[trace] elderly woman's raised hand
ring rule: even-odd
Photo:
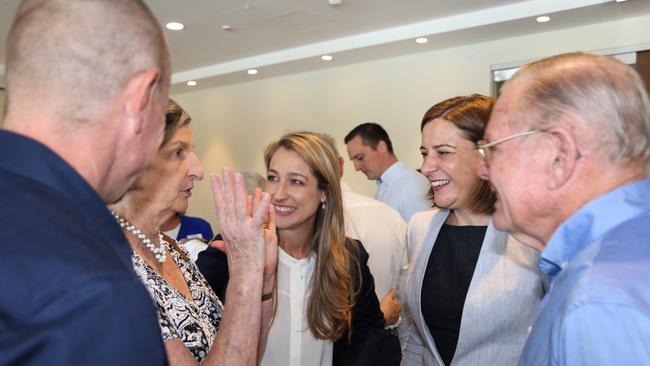
[[[261,273],[265,265],[265,238],[270,241],[277,247],[277,239],[274,240],[275,230],[272,235],[262,227],[265,223],[265,218],[272,215],[270,208],[270,194],[259,191],[255,193],[251,199],[247,196],[244,181],[240,173],[234,173],[226,167],[221,180],[217,175],[212,175],[211,179],[219,225],[225,248],[228,258],[231,277],[248,272],[256,272]]]
[[[266,193],[260,194],[259,203],[252,213],[241,173],[234,173],[226,167],[223,172],[223,180],[216,175],[212,175],[212,188],[219,221],[219,228],[224,239],[231,275],[248,271],[262,270],[264,263],[264,232],[262,225],[267,214],[271,197]]]
[[[265,251],[264,274],[264,287],[266,293],[274,288],[277,262],[278,244],[275,221],[275,215],[273,205],[268,205],[268,213],[262,226],[264,233]],[[263,193],[260,188],[255,188],[253,194],[248,196],[248,210],[251,214],[257,210],[262,201]]]

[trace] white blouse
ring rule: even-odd
[[[263,366],[309,366],[313,365],[330,366],[332,363],[333,341],[316,339],[309,329],[306,321],[307,297],[316,262],[316,255],[312,252],[309,257],[302,259],[295,259],[279,248],[277,279],[278,288],[277,309],[276,315],[270,330],[267,344],[261,364]]]

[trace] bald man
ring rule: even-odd
[[[540,302],[519,365],[650,365],[650,199],[650,181],[645,170],[650,160],[650,100],[641,77],[635,70],[614,58],[580,53],[572,53],[555,56],[524,65],[504,87],[485,130],[485,139],[477,145],[484,159],[478,173],[490,182],[497,195],[493,223],[499,229],[508,231],[519,241],[542,252],[539,267],[550,281],[550,289]]]
[[[166,364],[166,359],[156,316],[151,299],[132,269],[131,250],[119,226],[105,206],[119,200],[154,155],[161,142],[164,113],[169,94],[170,62],[165,38],[155,18],[140,0],[115,0],[107,1],[54,0],[50,1],[23,1],[18,10],[7,42],[6,83],[8,97],[3,129],[0,133],[0,229],[4,235],[0,260],[0,364],[83,365]]]

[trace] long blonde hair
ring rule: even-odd
[[[345,237],[345,231],[339,167],[338,153],[326,137],[317,133],[303,131],[286,134],[265,149],[264,157],[267,170],[269,168],[272,156],[281,147],[299,154],[309,166],[318,183],[318,187],[326,193],[325,207],[317,209],[312,247],[316,254],[316,266],[311,282],[311,291],[308,301],[306,317],[309,328],[316,338],[336,340],[342,337],[346,330],[351,331],[351,315],[354,305],[354,272],[350,269],[355,268],[349,249],[356,244]]]

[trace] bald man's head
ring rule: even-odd
[[[160,97],[166,99],[170,76],[170,63],[166,40],[158,23],[145,4],[138,0],[27,0],[22,2],[14,21],[7,43],[6,79],[8,99],[7,112],[11,113],[13,108],[28,102],[29,98],[35,96],[52,101],[60,118],[85,121],[101,110],[106,102],[134,75],[153,68],[160,69],[157,90],[163,93]],[[29,108],[38,108],[39,104],[32,100]]]

